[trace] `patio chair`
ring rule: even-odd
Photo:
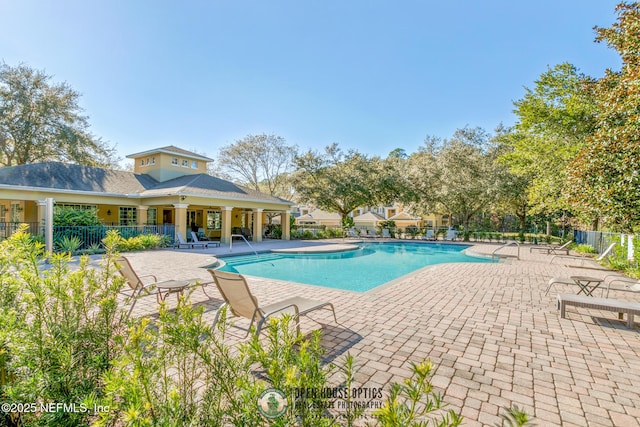
[[[444,239],[445,240],[450,240],[452,241],[456,239],[458,234],[456,230],[450,228],[450,229],[447,230],[447,233]]]
[[[221,246],[219,241],[201,241],[199,240],[197,235],[195,232],[191,232],[192,239],[192,243],[195,244],[204,244],[204,247],[207,248],[211,245],[211,246],[215,246],[217,247]]]
[[[367,232],[367,230],[363,228],[363,229],[360,230],[360,237],[364,237],[366,238],[370,237]]]
[[[610,289],[617,291],[634,292],[640,292],[640,280],[624,276],[616,276],[615,278],[609,281],[607,286],[606,297],[608,298]],[[617,287],[612,288],[611,285],[616,282],[618,282],[623,285],[623,288],[615,288]]]
[[[423,235],[422,240],[435,240],[435,237],[434,230],[426,230],[426,232],[424,236]]]
[[[558,245],[554,246],[536,246],[530,247],[530,253],[535,250],[540,251],[546,252],[548,254],[558,254],[564,252],[568,256],[569,252],[568,246],[573,242],[570,240],[559,246]]]
[[[126,257],[122,256],[115,260],[119,272],[124,278],[130,288],[120,292],[133,301],[127,315],[130,315],[139,297],[149,295],[155,294],[157,299],[158,303],[165,301],[167,296],[172,293],[175,293],[177,298],[184,293],[184,290],[196,286],[203,286],[203,291],[206,296],[210,298],[204,289],[204,286],[213,282],[195,278],[182,280],[173,280],[159,281],[154,274],[138,275],[133,268],[129,260]],[[141,279],[150,277],[154,280],[146,283]]]
[[[590,261],[594,261],[594,259],[590,257],[573,255],[555,255],[550,259],[549,263],[552,264],[555,258],[568,259],[581,260],[581,266],[572,265],[572,267],[589,268],[602,269],[597,267],[584,267],[584,261],[586,260]],[[596,263],[602,261],[612,253],[616,243],[611,243],[609,247],[597,258],[595,258]]]
[[[330,308],[337,323],[334,307],[331,303],[297,297],[288,298],[279,302],[260,307],[257,299],[252,294],[243,275],[209,269],[219,291],[225,302],[218,310],[214,319],[212,327],[217,324],[221,310],[225,306],[229,307],[233,315],[246,318],[251,320],[247,334],[247,336],[254,322],[257,322],[256,334],[259,334],[266,320],[273,315],[291,314],[295,317],[297,332],[300,333],[299,317],[320,308]]]
[[[391,235],[389,229],[385,228],[383,228],[382,231],[382,238],[391,238]]]
[[[187,242],[184,238],[180,232],[176,232],[176,237],[178,241],[178,247],[179,249],[185,247],[193,249],[197,246],[204,248],[206,247],[206,243],[204,242]]]
[[[376,231],[372,229],[367,232],[367,237],[373,238],[377,238],[381,236],[374,232]]]
[[[354,230],[356,229],[351,228],[347,230],[347,237],[350,238],[359,238],[358,233]]]

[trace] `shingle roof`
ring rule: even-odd
[[[123,195],[138,195],[142,197],[154,197],[175,194],[243,200],[263,201],[272,203],[287,204],[292,204],[283,199],[266,194],[205,174],[186,175],[163,182],[159,182],[147,175],[130,172],[55,162],[40,163],[0,168],[0,185],[85,192],[93,192]]]
[[[213,176],[205,174],[198,174],[196,175],[187,175],[175,178],[158,184],[153,187],[142,192],[141,196],[154,196],[166,194],[167,192],[178,193],[185,195],[189,195],[210,197],[255,200],[261,200],[278,203],[290,203],[283,199],[253,190]]]
[[[125,194],[138,193],[157,185],[157,181],[149,176],[130,172],[106,169],[95,167],[55,162],[46,162],[35,164],[30,164],[0,168],[0,184],[24,187],[48,188],[62,190]]]

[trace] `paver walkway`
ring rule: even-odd
[[[614,313],[570,308],[566,319],[560,319],[555,300],[557,292],[576,292],[578,287],[560,286],[544,295],[548,279],[557,276],[586,275],[603,277],[610,272],[564,266],[568,259],[556,259],[550,264],[551,256],[522,248],[520,260],[511,259],[497,264],[445,264],[428,267],[366,293],[359,293],[251,277],[248,284],[261,303],[296,295],[333,302],[340,322],[337,326],[330,315],[319,312],[312,316],[323,324],[324,346],[335,361],[348,352],[355,356],[358,367],[356,382],[364,387],[381,387],[408,377],[410,364],[429,357],[437,367],[433,382],[451,408],[463,413],[466,426],[500,424],[499,412],[514,403],[526,409],[537,425],[588,426],[640,426],[640,325],[629,331]],[[154,273],[160,280],[180,277],[199,277],[210,280],[209,274],[201,267],[213,263],[214,255],[228,252],[228,247],[206,250],[166,250],[127,254],[140,274]],[[210,286],[207,291],[213,298],[209,301],[201,291],[196,291],[191,300],[206,304],[211,320],[221,301],[216,290]],[[157,311],[154,298],[142,298],[133,315],[149,314]],[[266,242],[255,245],[258,250],[320,243]],[[498,246],[492,244],[479,244],[472,248],[473,252],[489,254]],[[611,292],[610,297],[638,301],[640,296],[632,293]],[[303,332],[319,327],[317,323],[304,320]],[[234,243],[234,253],[248,250]],[[509,247],[502,252],[515,254],[516,247]],[[176,304],[172,296],[168,303]]]

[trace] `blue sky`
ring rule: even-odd
[[[135,0],[92,1],[0,0],[0,59],[11,66],[21,63],[46,71],[56,81],[65,81],[82,94],[81,104],[90,119],[93,133],[116,146],[120,156],[171,144],[216,157],[218,148],[250,134],[274,133],[303,148],[320,149],[332,143],[382,157],[397,146],[413,153],[428,134],[448,138],[456,129],[467,125],[491,131],[500,123],[514,124],[513,104],[547,67],[568,61],[590,76],[601,77],[606,68],[620,69],[619,56],[604,44],[594,42],[593,26],[610,26],[615,20],[615,0],[544,0],[530,1],[486,0],[432,1],[322,0],[256,1],[232,0],[186,1]]]

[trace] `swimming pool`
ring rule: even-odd
[[[219,270],[247,275],[355,291],[364,292],[426,266],[443,263],[462,262],[493,262],[490,258],[470,256],[462,252],[469,246],[431,243],[401,243],[362,243],[357,250],[333,253],[298,254],[285,253],[262,253],[255,255],[235,256],[220,258],[225,264]]]

